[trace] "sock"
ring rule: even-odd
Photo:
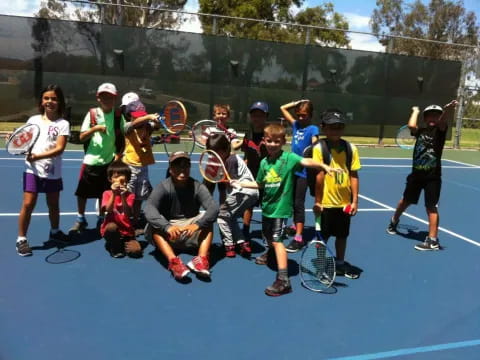
[[[288,272],[288,270],[286,269],[279,269],[278,272],[278,277],[280,280],[289,281]]]
[[[250,232],[250,225],[248,225],[244,224],[243,227],[243,233],[245,234],[249,234]]]
[[[50,230],[50,234],[54,235],[58,233],[59,231],[59,229],[57,228],[53,229],[52,227]]]
[[[77,214],[77,221],[81,222],[85,222],[86,221],[85,216],[84,214]]]
[[[302,235],[298,234],[297,233],[294,237],[294,240],[298,242],[303,242],[303,238]]]
[[[439,240],[435,237],[428,237],[428,239],[434,242],[437,242]]]
[[[344,264],[344,260],[339,260],[337,258],[336,262],[336,265],[343,265]]]
[[[17,243],[22,241],[26,241],[27,240],[26,236],[18,236],[16,241]]]

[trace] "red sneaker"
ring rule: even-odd
[[[232,258],[236,256],[235,247],[234,245],[226,245],[225,248],[225,256],[228,257]]]
[[[210,276],[209,265],[209,261],[207,257],[203,256],[195,256],[187,265],[190,269],[198,274],[203,276],[208,277]]]
[[[240,244],[240,255],[247,258],[251,256],[252,250],[248,241],[246,241]]]
[[[184,278],[191,271],[185,265],[179,257],[174,257],[169,263],[168,269],[171,271],[175,279],[180,280]]]

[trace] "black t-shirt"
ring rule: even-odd
[[[244,159],[247,160],[247,165],[254,177],[256,178],[259,168],[261,160],[267,156],[267,151],[265,145],[262,140],[263,140],[263,132],[257,133],[251,132],[251,134],[245,137],[242,145],[242,149],[244,152]]]
[[[415,135],[416,141],[413,153],[412,173],[432,177],[441,177],[441,158],[446,138],[447,128],[443,131],[434,125],[430,127],[418,129]]]

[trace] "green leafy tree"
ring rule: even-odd
[[[473,45],[478,45],[479,37],[479,29],[475,12],[465,10],[463,0],[454,1],[448,0],[431,0],[427,5],[419,0],[409,3],[402,0],[377,0],[370,22],[371,29],[379,38],[380,43],[386,46],[388,52],[398,54],[422,56],[441,59],[456,60],[462,60],[468,57],[472,58],[471,51],[463,47],[454,46],[404,39],[383,37],[382,35],[396,35],[433,40],[450,43],[457,43]]]
[[[199,0],[200,12],[212,14],[255,19],[269,21],[273,21],[340,28],[348,30],[348,23],[344,17],[334,11],[333,4],[328,3],[312,8],[308,8],[295,14],[292,7],[301,7],[304,2],[303,0],[263,0],[249,1],[235,0],[231,1],[209,0]],[[215,32],[221,35],[254,39],[301,43],[305,43],[306,30],[299,27],[234,19],[217,18]],[[314,29],[310,34],[310,39],[325,45],[348,46],[349,42],[345,32]],[[201,17],[201,22],[204,33],[213,33],[213,19],[209,17]]]

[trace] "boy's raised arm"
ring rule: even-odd
[[[416,132],[418,128],[418,117],[420,113],[420,110],[418,106],[413,106],[412,108],[412,112],[408,121],[407,127],[413,132]]]

